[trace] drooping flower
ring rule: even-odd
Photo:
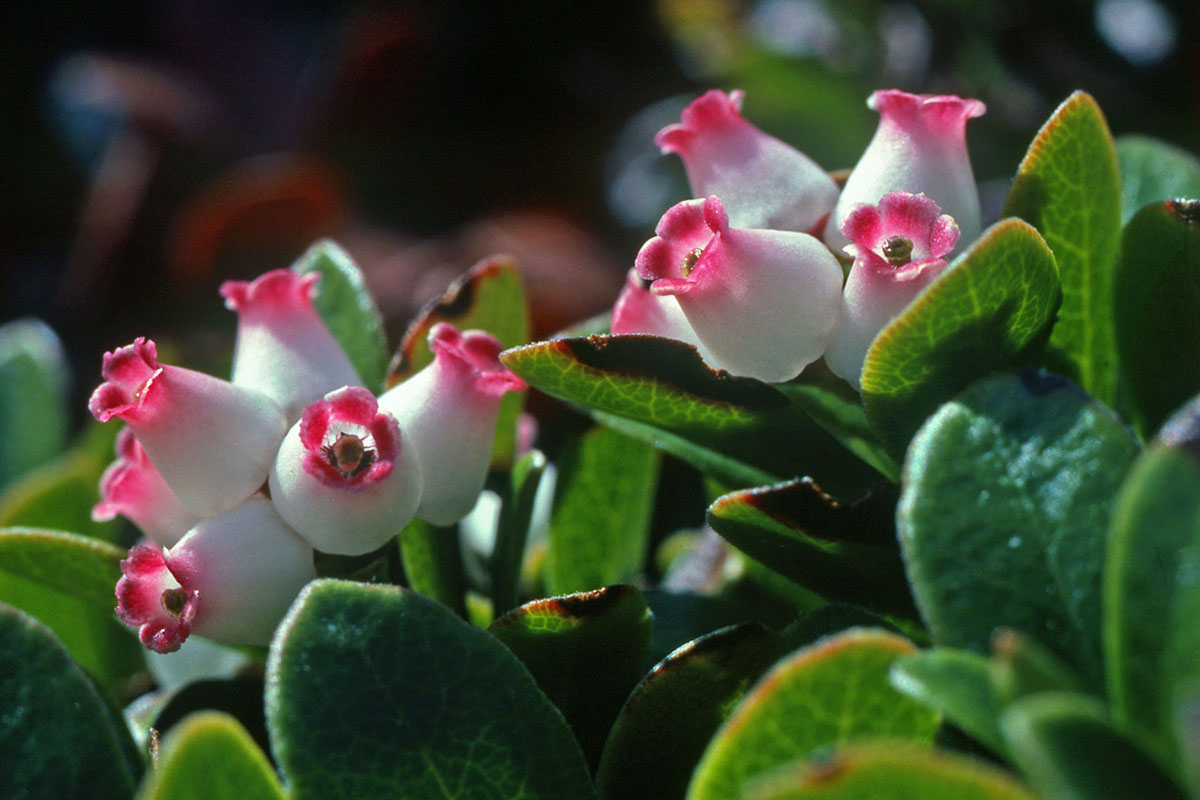
[[[656,295],[645,287],[635,268],[630,268],[626,282],[614,306],[610,329],[613,334],[646,334],[665,337],[684,342],[695,347],[707,364],[712,362],[711,355],[697,336],[675,297],[667,295]]]
[[[953,250],[959,237],[959,227],[950,215],[941,213],[939,206],[926,195],[895,191],[884,196],[877,205],[861,204],[851,211],[843,225],[843,234],[853,242],[845,249],[855,257],[844,289],[841,322],[825,355],[826,363],[832,372],[861,390],[860,378],[866,354],[879,332],[943,271],[947,264],[945,256]]]
[[[284,410],[290,424],[298,419],[303,408],[339,386],[360,384],[360,379],[349,359],[316,311],[313,300],[318,273],[302,275],[288,269],[278,269],[264,274],[251,282],[227,281],[219,288],[228,308],[238,313],[239,323],[231,379],[234,384],[258,390],[275,400]]]
[[[432,326],[428,340],[435,359],[415,375],[384,393],[379,399],[380,407],[395,416],[405,437],[415,445],[423,473],[424,487],[416,516],[432,524],[447,525],[459,519],[472,509],[484,484],[496,430],[500,401],[505,392],[523,390],[526,384],[506,369],[497,358],[503,347],[495,337],[483,331],[471,330],[462,332],[446,322]]]
[[[380,547],[412,519],[421,495],[422,475],[418,452],[408,432],[402,432],[394,416],[380,409],[375,397],[367,389],[344,386],[305,408],[301,420],[287,433],[270,474],[271,497],[283,519],[319,551],[345,555],[360,555]]]
[[[712,89],[695,100],[683,111],[681,123],[668,126],[656,134],[655,143],[666,153],[675,152],[683,159],[693,196],[720,195],[728,211],[731,224],[739,228],[763,228],[817,233],[836,202],[839,190],[831,177],[806,155],[762,131],[745,120],[740,114],[744,93],[739,89],[728,94]]]
[[[732,373],[768,381],[784,381],[797,376],[804,367],[822,355],[839,318],[842,271],[834,255],[814,236],[790,231],[740,229],[731,227],[720,198],[711,196],[705,200],[690,200],[675,205],[664,214],[656,229],[657,236],[644,243],[636,259],[638,275],[653,282],[649,288],[655,295],[675,297],[700,341],[707,347],[715,365]]]
[[[91,517],[97,521],[108,521],[121,514],[128,518],[149,538],[163,547],[171,547],[202,518],[186,508],[152,463],[131,429],[125,426],[118,435],[116,442],[117,460],[106,469],[100,481],[100,501],[92,508]]]
[[[868,106],[881,114],[877,130],[849,177],[826,228],[826,241],[835,249],[848,243],[840,228],[853,208],[862,203],[874,205],[888,192],[899,190],[925,194],[956,220],[966,243],[975,240],[981,232],[979,197],[966,146],[965,129],[967,120],[983,115],[987,108],[981,101],[953,96],[916,95],[893,89],[876,91],[869,97]]]
[[[127,624],[139,627],[139,639],[147,648],[160,653],[173,652],[192,632],[229,643],[267,645],[275,629],[300,589],[315,576],[312,548],[283,523],[270,501],[258,494],[227,511],[199,523],[174,546],[164,552],[154,545],[136,545],[121,566],[123,576],[116,585],[117,615]]]
[[[132,429],[151,461],[188,510],[204,518],[230,509],[262,487],[288,424],[277,404],[261,392],[185,368],[159,364],[154,341],[139,337],[134,343],[105,354],[102,369],[105,380],[91,395],[88,409],[102,423],[118,416]]]

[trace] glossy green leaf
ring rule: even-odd
[[[917,740],[930,740],[939,725],[936,713],[893,689],[888,682],[888,671],[896,659],[913,651],[912,645],[900,636],[876,630],[853,629],[812,644],[777,663],[741,701],[710,742],[695,770],[687,795],[690,800],[723,800],[738,796],[752,778],[808,755],[819,749],[870,736],[889,736]]]
[[[0,796],[10,800],[55,800],[84,796],[97,800],[129,798],[143,767],[130,757],[133,749],[127,732],[90,679],[45,626],[17,611],[0,603],[0,764]]]
[[[533,449],[516,462],[501,495],[501,508],[496,530],[496,541],[489,563],[489,573],[492,581],[491,594],[493,613],[502,614],[517,604],[520,577],[536,495],[546,464],[546,457],[540,452]]]
[[[1000,705],[995,696],[989,676],[989,661],[984,656],[967,651],[947,648],[939,648],[904,656],[893,665],[890,675],[893,686],[905,694],[942,713],[946,719],[995,752],[1003,755],[1005,747],[998,723]]]
[[[1114,314],[1123,386],[1133,406],[1132,416],[1141,433],[1148,436],[1182,403],[1200,391],[1200,200],[1159,203],[1142,209],[1125,228],[1115,279],[1116,291]]]
[[[883,484],[851,502],[844,503],[822,492],[811,480],[803,479],[773,486],[730,493],[718,499],[708,510],[708,524],[736,547],[767,566],[827,599],[848,601],[890,612],[913,613],[912,600],[896,543],[894,520],[897,491],[891,484]]]
[[[433,356],[427,341],[430,329],[438,322],[447,322],[462,330],[478,329],[492,333],[506,347],[522,345],[530,340],[529,312],[522,277],[515,261],[506,256],[496,256],[478,262],[452,284],[441,297],[428,303],[409,327],[388,368],[387,385],[392,386],[407,378],[432,361]],[[494,465],[507,467],[513,460],[516,441],[516,422],[524,401],[524,393],[509,393],[502,399],[492,459]]]
[[[1093,97],[1078,90],[1059,106],[1037,135],[1019,167],[1003,215],[1021,217],[1037,228],[1056,257],[1062,289],[1062,304],[1048,344],[1048,366],[1077,382],[1104,403],[1114,402],[1116,382],[1116,351],[1112,324],[1113,272],[1120,239],[1121,209],[1121,186],[1115,147],[1105,119]]]
[[[1021,220],[1005,219],[990,228],[875,339],[867,355],[862,376],[863,400],[868,417],[893,456],[900,461],[913,434],[937,407],[973,381],[989,373],[1010,367],[1024,350],[1038,344],[1061,298],[1053,256],[1037,232]]]
[[[487,632],[473,627],[423,595],[397,588],[318,579],[303,590],[275,637],[267,669],[267,718],[273,748],[293,800],[324,800],[329,797],[382,798],[495,798],[499,800],[569,800],[594,796],[585,762],[566,722],[511,652]]]
[[[58,455],[66,442],[69,423],[66,381],[71,372],[65,353],[56,334],[40,320],[29,318],[0,324],[0,488],[18,476]]]
[[[1115,144],[1122,180],[1122,224],[1126,223],[1145,205],[1182,197],[1200,197],[1200,160],[1190,153],[1158,139],[1139,135],[1126,135],[1117,138]]]
[[[1107,410],[1066,380],[1046,373],[1028,371],[985,378],[942,407],[915,436],[905,470],[897,523],[915,598],[931,633],[937,642],[986,654],[994,629],[1007,626],[1034,636],[1082,672],[1094,684],[1099,683],[1101,579],[1105,540],[1115,493],[1139,448],[1130,431]]]
[[[264,680],[262,674],[251,670],[242,670],[234,677],[222,679],[217,678],[193,680],[167,694],[144,722],[146,728],[153,727],[162,735],[169,736],[176,728],[199,712],[212,711],[221,712],[236,720],[261,751],[266,752],[270,746],[266,728],[263,704]]]
[[[757,623],[745,623],[711,632],[676,650],[649,673],[627,699],[606,743],[595,780],[601,800],[682,800],[693,770],[714,732],[745,693],[785,650],[782,639]]]
[[[1184,675],[1167,655],[1178,635],[1170,621],[1181,618],[1180,597],[1194,592],[1193,553],[1200,548],[1200,462],[1184,448],[1155,444],[1136,462],[1120,492],[1112,524],[1104,581],[1104,638],[1108,692],[1115,718],[1138,731],[1161,753],[1173,754],[1174,690]]]
[[[1043,796],[1057,800],[1111,800],[1115,798],[1154,798],[1158,800],[1183,800],[1186,796],[1159,764],[1107,718],[1103,704],[1093,698],[1072,694],[1042,693],[1029,696],[1008,706],[1001,715],[1001,727],[1015,763]]]
[[[912,743],[883,740],[852,743],[840,748],[829,756],[788,768],[755,781],[743,800],[918,800],[1038,800],[1036,796],[1009,774],[986,762],[950,751],[931,748]]]
[[[121,534],[121,526],[116,521],[100,522],[91,519],[91,509],[99,500],[98,485],[106,464],[89,452],[76,448],[26,473],[8,486],[0,497],[0,526],[36,527],[71,531],[111,541]]]
[[[138,794],[138,800],[284,800],[283,790],[267,758],[236,719],[222,713],[209,711],[195,714],[187,718],[164,739],[156,770],[149,774]]]
[[[120,562],[128,552],[102,541],[69,533],[28,528],[0,528],[0,571],[16,575],[45,585],[104,609],[111,610],[115,603],[114,587],[121,576]]]
[[[1057,656],[1030,636],[1010,629],[1001,629],[994,635],[992,644],[993,656],[989,663],[989,679],[999,705],[1005,705],[1027,695],[1047,691],[1070,692],[1084,692],[1084,687],[1078,674],[1069,667]]]
[[[652,447],[611,430],[597,427],[586,432],[568,447],[560,461],[550,524],[545,576],[548,592],[554,594],[586,590],[630,580],[640,572],[646,557],[650,521],[656,489],[660,455]]]
[[[739,484],[771,482],[809,471],[835,491],[858,491],[879,479],[879,474],[816,424],[808,414],[780,388],[748,378],[737,378],[705,366],[694,348],[676,341],[650,336],[596,336],[540,342],[506,351],[501,361],[534,386],[554,396],[590,410],[605,425],[628,423],[621,431],[658,444],[668,452]]]
[[[401,559],[408,585],[414,590],[439,602],[461,616],[465,616],[464,598],[466,587],[461,548],[456,525],[446,527],[436,526],[414,518],[399,535]]]
[[[331,239],[316,242],[297,260],[292,269],[301,274],[316,272],[320,274],[314,306],[355,367],[366,386],[375,390],[382,386],[388,359],[388,350],[382,315],[366,284],[362,273],[349,254]]]
[[[566,717],[592,769],[596,766],[612,723],[643,672],[642,665],[650,640],[652,624],[650,611],[640,592],[630,585],[617,585],[586,592],[532,601],[497,619],[488,630],[523,662],[541,689]]]

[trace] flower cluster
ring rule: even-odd
[[[138,628],[143,645],[160,653],[176,650],[191,632],[232,643],[265,645],[296,594],[314,576],[314,550],[341,555],[363,555],[383,545],[415,517],[445,525],[467,514],[482,489],[502,395],[525,385],[498,363],[500,344],[492,335],[439,323],[429,333],[434,362],[378,398],[363,386],[352,363],[314,309],[315,276],[276,269],[251,282],[226,282],[220,291],[240,319],[231,381],[159,362],[155,342],[142,338],[103,356],[103,382],[92,394],[88,407],[100,422],[119,417],[126,425],[117,438],[117,460],[101,478],[101,500],[92,511],[97,520],[125,515],[148,537],[131,550],[116,588],[119,618]]]
[[[643,246],[613,312],[612,333],[645,333],[673,338],[695,345],[706,364],[732,373],[768,381],[787,381],[822,356],[832,371],[858,389],[864,358],[876,335],[943,271],[956,247],[980,234],[979,198],[965,144],[965,122],[984,113],[983,103],[952,96],[919,96],[896,90],[876,91],[867,104],[881,115],[878,129],[842,188],[807,156],[750,124],[741,115],[743,93],[711,90],[692,102],[683,112],[681,122],[664,128],[655,139],[662,151],[682,157],[694,198],[667,209],[650,240]],[[854,259],[846,276],[835,252],[843,250]]]

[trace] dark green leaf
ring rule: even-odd
[[[938,648],[905,656],[893,665],[890,675],[893,686],[905,694],[944,714],[947,719],[996,753],[1004,754],[1005,747],[998,723],[999,706],[989,678],[989,662],[984,656],[967,651],[945,648]]]
[[[1112,322],[1113,294],[1113,271],[1120,239],[1121,186],[1113,140],[1098,105],[1089,94],[1078,90],[1062,103],[1036,136],[1017,172],[1003,215],[1021,217],[1035,226],[1045,239],[1057,261],[1062,290],[1062,305],[1048,344],[1049,366],[1079,383],[1087,391],[1105,403],[1114,402],[1116,381],[1116,353]]]
[[[645,591],[644,596],[653,614],[654,622],[647,666],[657,663],[684,644],[721,628],[759,619],[760,608],[727,596],[718,597],[694,593],[667,591],[660,588]]]
[[[748,689],[785,650],[780,638],[756,623],[747,623],[711,632],[678,649],[651,671],[628,698],[604,747],[596,779],[598,795],[606,800],[683,800],[692,771],[713,733]]]
[[[826,494],[810,480],[804,479],[774,486],[734,492],[719,498],[708,510],[708,524],[739,549],[778,572],[828,599],[849,601],[890,612],[913,613],[912,601],[896,542],[894,520],[897,491],[892,484],[882,484],[852,502],[844,503]]]
[[[1035,636],[1097,684],[1100,678],[1100,595],[1104,545],[1115,493],[1139,448],[1131,433],[1109,411],[1068,382],[1051,374],[1028,371],[1017,375],[997,375],[979,382],[937,411],[915,437],[906,466],[897,522],[916,601],[936,641],[986,654],[994,629],[1007,626]]]
[[[752,778],[788,763],[808,756],[818,749],[870,736],[888,736],[929,741],[938,727],[938,715],[889,686],[887,674],[893,661],[914,650],[907,640],[894,634],[868,629],[852,629],[805,648],[777,663],[741,701],[710,742],[695,771],[687,795],[690,800],[723,800],[738,796]]]
[[[1010,629],[1000,629],[992,639],[993,656],[989,664],[989,677],[997,702],[1003,706],[1027,695],[1045,691],[1080,692],[1084,690],[1079,675],[1068,667],[1061,659],[1038,642],[1027,635]]]
[[[11,608],[0,605],[0,761],[0,796],[10,800],[45,800],[129,798],[143,767],[129,758],[133,746],[123,725],[113,724],[115,717],[89,677],[42,624]]]
[[[1044,797],[1056,800],[1111,800],[1115,798],[1153,798],[1157,800],[1183,800],[1186,796],[1156,762],[1107,718],[1103,705],[1096,699],[1073,694],[1043,693],[1029,696],[1008,706],[1001,715],[1001,728],[1015,762]]]
[[[127,556],[126,551],[102,541],[69,533],[28,528],[0,528],[0,570],[40,583],[109,611],[115,604],[115,586],[121,575],[119,562]]]
[[[907,742],[881,741],[864,741],[846,745],[827,757],[785,769],[755,781],[743,800],[917,800],[1038,800],[1033,794],[1007,773],[990,764],[955,752],[935,749]]]
[[[1006,219],[991,227],[902,313],[879,334],[868,352],[862,376],[863,399],[868,417],[893,456],[900,461],[914,432],[937,407],[976,379],[1012,365],[1023,350],[1037,344],[1059,303],[1060,291],[1052,254],[1035,230],[1020,220]]]
[[[315,242],[291,268],[301,274],[316,272],[321,274],[314,303],[318,312],[355,367],[366,387],[377,390],[382,386],[387,364],[388,350],[382,315],[366,284],[361,271],[347,252],[330,239]]]
[[[623,419],[631,424],[622,430],[649,441],[659,435],[664,450],[735,482],[764,483],[811,471],[834,491],[858,491],[876,481],[880,475],[814,423],[799,404],[776,386],[715,371],[704,365],[694,348],[679,342],[652,336],[630,335],[558,339],[509,350],[501,356],[505,364],[532,385],[552,395],[588,409],[606,426]]]
[[[464,596],[466,588],[461,550],[456,525],[445,527],[435,526],[415,518],[404,528],[399,537],[401,559],[408,584],[414,590],[441,603],[461,616],[465,616]]]
[[[1200,391],[1200,200],[1159,203],[1141,210],[1126,227],[1115,277],[1116,291],[1114,315],[1123,386],[1133,405],[1132,418],[1143,435],[1150,436],[1173,410]]]
[[[284,800],[283,790],[267,758],[236,719],[220,712],[201,712],[187,718],[165,738],[157,768],[148,777],[138,794],[138,800]]]
[[[587,592],[532,601],[497,619],[488,629],[524,663],[539,686],[564,715],[570,725],[593,771],[612,723],[642,673],[642,664],[651,638],[651,614],[641,594],[633,586],[617,585]]]
[[[1182,197],[1200,197],[1200,160],[1191,154],[1163,141],[1148,136],[1127,135],[1116,138],[1115,145],[1122,180],[1122,224],[1126,223],[1146,204]]]
[[[488,633],[471,626],[424,596],[397,588],[318,579],[301,593],[273,642],[267,673],[267,716],[272,745],[294,800],[349,796],[361,800],[402,797],[516,800],[569,800],[593,797],[586,765],[565,721],[513,654]]]
[[[497,522],[495,546],[489,562],[489,571],[492,582],[491,593],[492,607],[494,614],[502,614],[517,603],[519,583],[536,493],[546,465],[546,458],[541,452],[534,450],[526,454],[515,464],[502,493],[500,515]]]
[[[388,368],[387,385],[392,386],[409,377],[432,361],[433,356],[427,341],[430,329],[438,322],[447,322],[462,330],[478,329],[492,333],[506,348],[524,344],[530,339],[529,315],[523,282],[515,261],[504,255],[481,260],[453,283],[441,297],[428,303],[409,327]],[[491,463],[505,468],[512,462],[516,443],[516,422],[524,401],[523,393],[509,393],[502,400]]]
[[[645,560],[660,458],[652,447],[605,428],[593,428],[585,433],[568,448],[560,461],[550,525],[545,577],[548,591],[553,594],[581,591],[630,580],[639,573]]]
[[[58,455],[65,444],[69,421],[66,405],[67,393],[66,381],[71,371],[61,344],[54,332],[40,320],[29,318],[6,323],[0,327],[0,488],[16,477]]]

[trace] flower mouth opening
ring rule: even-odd
[[[187,608],[187,604],[189,597],[189,593],[184,589],[180,587],[166,590],[162,592],[161,599],[162,608],[175,618],[181,617]]]
[[[882,254],[891,267],[901,267],[910,263],[914,245],[911,239],[897,234],[885,240],[881,248]]]
[[[345,478],[356,477],[370,468],[378,458],[374,437],[369,433],[360,434],[348,431],[340,431],[332,441],[322,445],[321,450],[330,466]]]
[[[681,273],[684,278],[688,278],[699,260],[703,255],[703,249],[698,247],[691,250],[684,255],[681,261]]]

